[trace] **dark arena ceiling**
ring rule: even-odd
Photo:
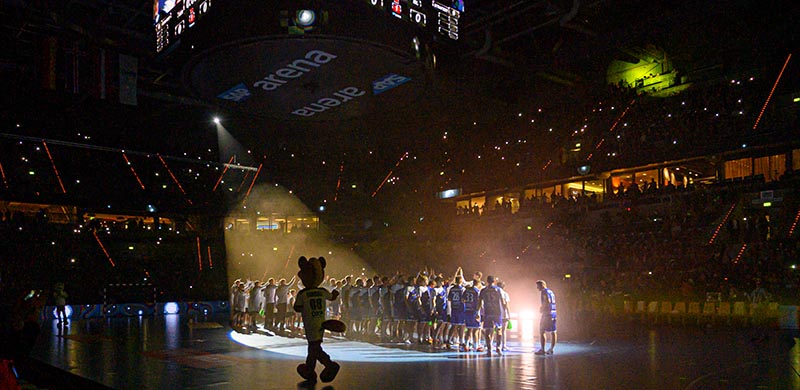
[[[307,181],[328,181],[345,171],[345,180],[373,189],[394,166],[396,175],[404,168],[409,191],[433,192],[481,181],[467,176],[442,182],[445,172],[474,172],[465,155],[475,156],[508,140],[525,141],[527,157],[539,167],[559,158],[554,153],[565,139],[550,127],[530,125],[559,120],[579,124],[581,112],[607,93],[606,71],[614,58],[636,62],[643,49],[665,54],[674,67],[697,83],[761,69],[768,76],[799,46],[796,18],[800,11],[797,1],[664,2],[596,0],[483,0],[443,1],[455,9],[463,6],[456,39],[436,32],[436,1],[418,2],[429,11],[425,29],[391,15],[391,0],[378,10],[370,0],[208,1],[205,15],[192,9],[192,27],[166,47],[157,47],[153,8],[166,6],[164,1],[135,0],[2,0],[0,74],[2,134],[67,141],[95,147],[126,148],[170,154],[199,155],[217,147],[217,136],[210,118],[219,115],[226,130],[251,152],[248,164],[266,163],[266,179],[294,189],[310,203],[331,197],[330,190],[314,189]],[[296,10],[317,10],[316,24],[309,28],[293,26]],[[786,80],[788,90],[797,91],[797,72]],[[401,0],[399,7],[415,8],[415,1]],[[119,101],[129,97],[132,87],[136,103]],[[537,179],[529,174],[521,182]],[[204,1],[190,1],[198,8]],[[332,171],[316,169],[324,164]]]

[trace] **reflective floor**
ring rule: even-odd
[[[502,356],[487,357],[482,354],[435,351],[429,347],[388,344],[377,345],[338,339],[326,339],[322,347],[343,367],[336,379],[328,384],[306,385],[295,372],[295,367],[305,359],[306,344],[304,339],[256,334],[241,335],[219,325],[224,319],[191,325],[183,316],[170,315],[157,317],[75,321],[61,331],[54,322],[46,322],[32,356],[37,360],[112,388],[123,389],[288,389],[303,388],[334,389],[800,389],[800,347],[794,345],[796,338],[775,330],[735,330],[723,328],[625,326],[583,337],[563,335],[553,356],[535,356],[532,341],[510,343],[511,350]]]

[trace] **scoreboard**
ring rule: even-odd
[[[464,0],[355,0],[356,3],[365,3],[390,17],[397,18],[411,24],[435,36],[444,37],[445,41],[458,42],[463,35],[461,28],[465,11]],[[155,48],[157,53],[162,52],[177,42],[197,26],[198,21],[206,17],[212,6],[212,0],[153,0],[153,21],[155,36]],[[273,2],[241,2],[229,0],[214,0],[215,6],[239,7],[243,10],[248,9],[254,14],[262,13],[264,9],[275,8],[284,8]],[[339,7],[338,0],[332,0],[312,2],[287,0],[286,4],[295,5],[295,8],[303,8],[303,4],[315,4],[324,8]],[[243,19],[236,22],[238,26],[249,22]],[[270,30],[268,25],[263,30],[266,34]],[[248,18],[248,14],[242,14],[242,18]],[[375,23],[382,23],[376,19]]]
[[[199,19],[203,18],[208,12],[211,6],[211,0],[153,0],[153,16],[156,44],[156,52],[161,52],[168,47],[180,39],[187,31],[195,26]]]
[[[245,113],[283,123],[297,122],[322,124],[359,118],[396,118],[406,112],[413,116],[416,106],[427,105],[437,61],[435,51],[456,51],[466,47],[464,0],[154,0],[160,10],[155,21],[159,58],[182,66],[183,83],[194,96]]]
[[[424,29],[457,42],[459,38],[459,27],[464,11],[464,0],[362,0],[392,16],[417,25]]]

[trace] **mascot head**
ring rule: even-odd
[[[305,288],[311,288],[318,287],[324,279],[325,273],[326,261],[324,257],[322,257],[307,259],[303,255],[298,259],[299,270],[297,274]]]

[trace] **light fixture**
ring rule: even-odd
[[[295,18],[296,23],[300,26],[306,27],[310,26],[315,22],[316,18],[316,13],[312,10],[303,9],[305,10],[297,10]]]

